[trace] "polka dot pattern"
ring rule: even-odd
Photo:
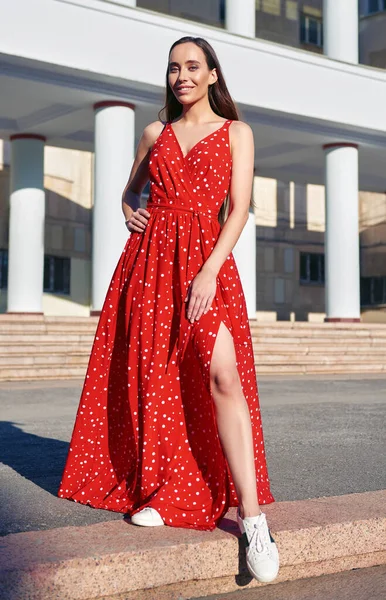
[[[111,280],[97,328],[58,496],[97,508],[132,514],[147,506],[158,509],[166,525],[203,530],[213,530],[231,506],[238,506],[238,501],[232,477],[220,443],[216,422],[209,372],[214,345],[221,320],[227,326],[234,339],[238,369],[252,424],[258,498],[261,505],[273,502],[267,469],[252,342],[244,294],[233,254],[229,254],[218,274],[216,295],[208,312],[192,324],[186,317],[184,299],[190,283],[212,251],[221,230],[217,215],[228,192],[232,168],[228,120],[218,129],[198,142],[185,156],[171,124],[167,123],[152,148],[149,160],[150,194],[147,206],[150,216],[144,232],[133,232],[129,237]]]

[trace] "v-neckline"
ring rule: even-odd
[[[182,157],[185,161],[189,155],[197,146],[216,133],[222,130],[229,121],[229,119],[227,119],[220,127],[201,139],[184,155],[182,149],[175,132],[172,126],[172,122],[169,122],[169,125]]]

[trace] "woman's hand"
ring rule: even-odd
[[[146,209],[140,207],[132,213],[130,217],[125,223],[128,230],[132,232],[143,232],[146,228],[150,214]]]
[[[186,303],[189,299],[187,310],[187,317],[192,323],[196,319],[198,320],[202,315],[208,312],[216,293],[216,276],[213,272],[203,269],[193,279],[189,287],[185,300]]]

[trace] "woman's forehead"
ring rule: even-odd
[[[205,56],[201,48],[194,44],[190,42],[186,43],[180,44],[173,49],[170,55],[169,63],[170,62],[176,61],[185,63],[190,62],[202,62],[205,60]]]

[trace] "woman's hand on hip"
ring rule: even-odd
[[[195,276],[190,285],[185,300],[188,304],[187,309],[187,318],[192,322],[198,319],[209,310],[216,293],[216,276],[209,272],[202,270]]]
[[[132,214],[129,219],[125,221],[127,229],[131,232],[144,232],[146,228],[150,214],[145,208],[140,207],[135,211]]]

